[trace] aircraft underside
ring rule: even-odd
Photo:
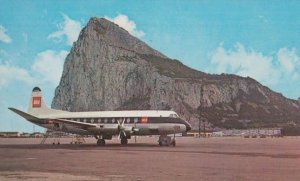
[[[95,128],[88,130],[83,129],[75,127],[72,125],[58,123],[54,124],[40,124],[38,125],[54,131],[60,131],[74,134],[83,135],[93,135],[97,140],[97,145],[104,146],[106,142],[105,140],[111,140],[113,136],[117,136],[120,141],[121,145],[126,145],[128,143],[128,139],[131,139],[132,136],[141,136],[156,135],[160,135],[158,142],[160,146],[167,146],[171,145],[175,146],[176,145],[175,141],[175,137],[167,136],[170,135],[174,135],[178,133],[181,133],[185,131],[185,126],[181,124],[162,124],[164,123],[158,124],[146,124],[148,125],[141,124],[131,125],[133,124],[128,124],[120,128],[120,125],[116,124],[114,125],[108,124],[101,127]]]

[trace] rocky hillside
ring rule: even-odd
[[[143,42],[132,36],[128,32],[117,25],[103,18],[91,18],[87,25],[81,32],[77,42],[75,42],[65,62],[63,72],[60,83],[56,90],[52,105],[55,108],[72,111],[87,111],[104,110],[159,109],[174,110],[193,125],[196,130],[198,126],[198,119],[207,120],[214,127],[236,128],[285,126],[290,125],[295,126],[300,124],[300,101],[288,99],[264,86],[253,79],[230,75],[210,75],[190,68],[184,65],[180,61],[170,59],[161,53],[153,49]]]

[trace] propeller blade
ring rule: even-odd
[[[124,117],[121,123],[120,120],[117,120],[118,126],[119,136],[118,134],[118,138],[120,141],[122,136],[122,138],[125,137],[126,137],[125,126],[124,127],[125,119]]]
[[[125,117],[122,122],[122,127],[124,127],[125,119]]]

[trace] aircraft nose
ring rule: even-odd
[[[191,130],[191,126],[187,121],[183,120],[182,120],[184,123],[186,127],[186,132],[190,131]]]
[[[186,132],[190,131],[191,130],[191,126],[188,122],[186,125]]]

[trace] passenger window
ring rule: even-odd
[[[130,123],[130,118],[127,118],[126,122],[129,123]]]

